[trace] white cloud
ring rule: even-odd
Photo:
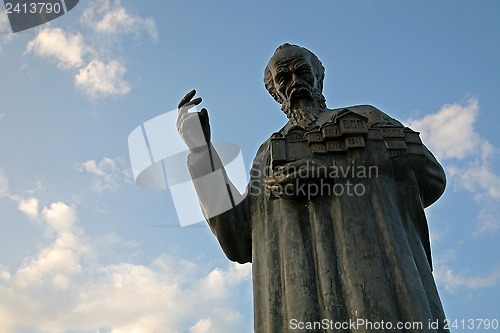
[[[110,262],[108,258],[103,258],[102,254],[111,250],[97,247],[96,243],[79,228],[75,208],[66,203],[53,203],[44,209],[42,215],[45,228],[53,232],[54,239],[35,254],[25,259],[20,268],[11,272],[0,266],[0,332],[15,333],[20,326],[40,333],[85,332],[104,331],[114,333],[147,332],[182,332],[201,333],[210,332],[227,333],[249,331],[251,326],[251,318],[246,318],[234,308],[241,298],[241,288],[245,286],[248,291],[245,297],[252,298],[249,288],[251,264],[241,265],[233,263],[226,269],[207,270],[207,266],[169,255],[163,255],[147,264],[124,262]]]
[[[85,36],[80,33],[70,33],[58,28],[47,27],[39,30],[35,38],[28,43],[26,48],[28,52],[54,63],[61,69],[76,69],[74,80],[75,87],[92,98],[103,98],[115,95],[125,95],[131,91],[131,84],[124,79],[127,69],[123,62],[119,60],[114,56],[116,45],[122,44],[121,35],[136,35],[145,32],[156,42],[158,36],[155,21],[150,18],[145,18],[132,14],[117,0],[112,3],[108,0],[90,2],[80,18],[81,25],[91,29],[91,35]],[[118,37],[112,42],[107,42],[111,36]],[[86,29],[79,29],[86,33]]]
[[[444,105],[438,112],[427,115],[419,119],[412,119],[406,122],[413,129],[421,132],[422,141],[435,153],[436,157],[446,163],[445,167],[449,180],[454,184],[472,193],[480,208],[480,213],[478,217],[478,234],[493,231],[500,228],[500,220],[498,216],[500,209],[498,203],[500,199],[500,177],[492,166],[491,160],[500,151],[488,141],[480,136],[474,125],[479,113],[479,103],[477,98],[470,98],[463,104],[457,103]]]
[[[439,159],[462,159],[475,152],[479,143],[479,137],[473,126],[479,111],[479,104],[477,98],[469,98],[464,106],[458,103],[444,105],[437,113],[427,115],[420,119],[411,119],[406,122],[408,126],[415,130],[420,132],[422,139],[431,149]]]
[[[80,69],[74,80],[77,87],[83,90],[87,94],[93,98],[104,97],[111,95],[126,95],[131,89],[130,85],[123,77],[126,71],[125,65],[116,60],[112,60],[106,63],[98,60],[92,60],[88,65]]]
[[[243,320],[241,313],[225,308],[227,309],[221,309],[215,312],[212,316],[208,318],[202,319],[195,324],[189,331],[191,333],[204,333],[225,332],[229,331],[230,327],[235,327],[233,328],[242,327],[239,323]]]
[[[244,280],[249,276],[250,272],[250,265],[232,265],[226,272],[220,269],[216,269],[211,272],[202,282],[200,289],[205,291],[202,297],[207,300],[224,298],[227,297],[230,292],[229,286],[239,283]]]
[[[115,0],[112,5],[109,0],[97,1],[92,2],[82,15],[81,20],[82,24],[92,28],[98,33],[119,35],[117,34],[134,34],[136,35],[144,31],[155,41],[158,39],[158,35],[155,22],[152,18],[144,18],[130,13],[121,5],[121,1]]]
[[[7,14],[3,11],[1,11],[0,14],[0,55],[2,52],[2,44],[7,44],[13,39],[14,35],[11,30],[10,24],[9,23]]]
[[[98,163],[94,160],[90,160],[82,163],[79,170],[82,172],[86,172],[101,177],[105,177],[110,173],[114,173],[118,169],[114,160],[110,158],[104,158]]]
[[[480,208],[480,212],[478,218],[478,228],[475,234],[490,234],[496,230],[500,229],[500,220],[498,217],[500,214],[500,177],[491,166],[490,160],[493,155],[493,151],[498,151],[488,141],[482,140],[482,144],[478,148],[473,156],[466,163],[458,164],[451,164],[446,168],[452,183],[459,187],[471,192]]]
[[[49,207],[45,207],[42,212],[43,217],[50,227],[59,232],[69,231],[73,226],[76,222],[76,214],[75,209],[62,202],[58,202],[56,203],[52,203]]]
[[[96,30],[100,32],[115,34],[122,33],[136,33],[143,29],[147,31],[153,39],[157,39],[157,33],[154,21],[151,19],[145,19],[135,16],[131,16],[123,7],[119,7],[103,16],[101,21],[99,21],[95,27]]]
[[[0,197],[3,197],[8,195],[9,193],[9,181],[6,175],[5,174],[4,170],[0,168]]]
[[[238,281],[233,281],[232,288],[227,285],[222,286],[223,290],[219,291],[224,297],[205,299],[204,294],[211,291],[203,288],[211,273],[207,276],[201,275],[196,264],[188,263],[189,270],[181,268],[185,261],[169,256],[163,256],[148,266],[124,263],[102,267],[91,282],[84,285],[84,289],[80,291],[79,304],[74,308],[72,321],[81,329],[96,329],[100,327],[112,328],[111,332],[175,332],[193,326],[203,318],[211,318],[213,326],[218,328],[217,333],[242,331],[244,322],[238,312],[229,308],[230,302],[228,295],[234,296],[234,285],[248,279],[248,275]],[[176,267],[180,267],[180,272],[175,272]],[[219,315],[222,311],[226,315]],[[190,322],[194,324],[185,325]]]
[[[2,269],[0,265],[0,278],[5,281],[6,281],[10,280],[11,276],[9,272]]]
[[[442,285],[447,292],[454,293],[459,289],[465,287],[465,288],[474,289],[486,288],[495,286],[500,280],[500,270],[499,268],[491,270],[487,275],[483,276],[467,276],[463,274],[458,274],[453,271],[450,267],[444,265],[435,270],[434,273],[435,278],[438,284]]]
[[[18,205],[18,209],[26,215],[31,219],[35,220],[38,219],[39,215],[39,203],[38,199],[34,198],[30,198],[25,200],[21,200]]]
[[[500,212],[500,206],[497,201],[489,200],[482,200],[486,202],[482,206],[479,215],[479,224],[477,229],[476,234],[492,235],[496,230],[500,229],[500,218],[499,220]]]
[[[37,220],[39,216],[39,202],[37,198],[31,197],[26,198],[21,195],[15,194],[10,193],[9,185],[9,181],[5,174],[3,169],[0,169],[0,197],[6,197],[16,203],[18,210],[25,214],[29,218],[33,220]],[[36,192],[42,188],[41,182],[38,180],[36,188],[35,188],[26,192],[32,194]]]
[[[5,174],[4,170],[0,168],[0,197],[6,197],[11,200],[17,203],[18,210],[25,214],[29,218],[33,220],[38,219],[39,213],[38,207],[39,203],[38,199],[32,197],[24,199],[22,196],[10,193],[9,185],[9,181]],[[41,183],[36,185],[41,186]],[[33,190],[29,192],[35,192]]]
[[[113,159],[105,157],[99,163],[95,160],[89,160],[79,165],[78,171],[82,173],[87,173],[93,176],[92,189],[97,192],[101,192],[107,190],[115,190],[119,188],[121,184],[129,180],[130,176],[127,171],[122,167],[123,163],[120,158]]]
[[[83,36],[79,33],[73,34],[68,33],[59,28],[52,28],[48,27],[41,30],[37,33],[36,37],[27,44],[27,51],[35,54],[41,57],[54,62],[61,68],[77,68],[83,65],[83,57],[87,49]]]
[[[3,11],[1,12],[0,13],[0,33],[3,34],[7,33],[10,30],[8,18],[7,14]]]
[[[464,188],[474,193],[482,193],[494,199],[500,199],[500,177],[491,168],[489,160],[496,150],[489,141],[483,141],[482,145],[475,151],[480,155],[465,168],[455,166],[451,166],[449,169],[451,175],[458,178]]]
[[[80,33],[72,34],[66,32],[59,28],[45,28],[40,30],[34,39],[27,44],[27,51],[48,60],[56,63],[59,68],[70,69],[79,69],[74,78],[74,82],[76,87],[92,98],[103,97],[107,97],[111,95],[122,95],[126,94],[131,90],[130,85],[123,77],[126,71],[125,66],[117,60],[111,60],[107,62],[103,62],[98,58],[99,52],[87,45],[83,37]],[[93,59],[86,63],[85,58],[86,55],[92,55]]]
[[[45,208],[42,212],[47,228],[57,234],[56,238],[54,242],[46,247],[41,249],[38,254],[24,263],[13,276],[12,280],[15,287],[23,289],[38,288],[46,287],[50,290],[56,290],[67,289],[71,281],[71,277],[81,272],[80,259],[83,254],[87,251],[87,247],[83,244],[78,235],[79,230],[73,228],[76,221],[76,214],[75,209],[62,202],[56,202]]]

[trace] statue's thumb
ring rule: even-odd
[[[210,142],[210,128],[208,112],[204,107],[199,113],[199,119],[203,129],[204,137],[205,135],[205,140],[207,143]]]
[[[200,122],[203,124],[207,124],[209,122],[209,118],[207,109],[203,108],[200,112],[199,114]]]

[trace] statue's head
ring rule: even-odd
[[[274,99],[282,105],[282,109],[291,119],[291,114],[298,106],[308,102],[316,103],[316,107],[322,110],[326,108],[325,99],[322,93],[324,76],[324,68],[320,60],[310,51],[302,47],[285,43],[277,48],[265,69],[264,80],[266,88]]]

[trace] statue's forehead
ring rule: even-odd
[[[309,64],[309,59],[308,55],[301,49],[292,48],[288,48],[284,50],[278,50],[272,58],[270,62],[271,67],[277,68],[282,67],[293,65],[297,66],[304,63]]]
[[[280,66],[288,66],[293,65],[295,66],[303,64],[308,64],[307,59],[301,56],[296,56],[298,57],[293,57],[281,58],[276,60],[275,65],[279,67]]]

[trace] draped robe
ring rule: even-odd
[[[385,323],[384,332],[448,332],[442,327],[445,317],[433,277],[428,228],[424,208],[435,202],[444,191],[445,177],[442,167],[423,144],[413,142],[414,149],[394,154],[390,144],[380,136],[368,135],[364,141],[364,146],[333,154],[335,163],[338,167],[359,166],[377,166],[377,175],[362,177],[342,176],[334,181],[344,185],[349,179],[366,190],[363,195],[332,194],[312,196],[271,196],[264,182],[265,170],[271,163],[271,139],[267,140],[259,149],[253,164],[248,194],[230,210],[206,220],[228,258],[239,263],[252,262],[254,305],[254,329],[256,333],[301,332],[372,332],[370,325]],[[372,106],[354,106],[348,110],[367,118],[367,126],[371,133],[385,126],[411,131],[400,123]],[[194,178],[205,173],[206,153],[190,153],[188,165]],[[202,209],[206,200],[214,200],[215,193],[207,193],[206,189],[196,188]],[[320,126],[341,111],[337,109],[323,112],[317,122]],[[414,329],[397,329],[397,323],[421,323],[422,327]],[[293,127],[289,122],[280,132],[284,134]],[[222,167],[214,151],[217,169]],[[362,325],[353,329],[352,320]],[[439,320],[439,328],[429,326]]]

